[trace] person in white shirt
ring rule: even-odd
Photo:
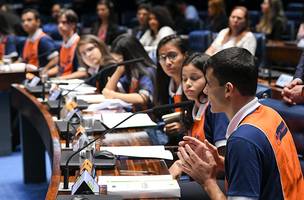
[[[149,28],[140,39],[141,44],[143,45],[145,49],[148,53],[155,52],[155,51],[160,40],[165,37],[169,35],[171,35],[175,33],[173,29],[172,30],[173,25],[173,21],[168,10],[164,7],[160,6],[156,6],[151,9],[149,16],[149,20],[148,22]]]
[[[233,9],[229,18],[229,27],[224,29],[220,31],[218,35],[211,45],[206,51],[205,53],[211,56],[220,51],[227,48],[234,47],[239,47],[247,49],[252,55],[254,55],[256,50],[257,42],[256,44],[256,39],[253,33],[249,31],[248,20],[248,12],[246,8],[242,6],[238,6]]]

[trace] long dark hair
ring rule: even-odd
[[[129,60],[137,58],[144,58],[144,62],[138,62],[133,64],[132,67],[126,67],[126,75],[130,77],[135,75],[134,74],[142,75],[146,75],[150,77],[153,81],[154,83],[154,74],[151,74],[151,71],[148,70],[148,66],[149,67],[157,68],[153,62],[146,52],[144,48],[141,44],[134,36],[127,34],[122,34],[115,39],[112,44],[112,48],[110,52],[115,53],[122,55],[124,60]]]
[[[160,6],[155,6],[151,8],[150,13],[151,14],[155,15],[156,18],[159,24],[159,29],[160,29],[165,26],[168,26],[174,29],[174,23],[170,13],[166,7]],[[153,37],[154,35],[154,34],[152,30],[151,33]]]
[[[181,71],[182,71],[185,66],[191,64],[196,68],[200,70],[205,74],[204,71],[205,66],[210,56],[209,56],[206,54],[198,53],[194,53],[189,56],[187,56],[182,66]],[[182,109],[182,114],[181,118],[186,128],[189,129],[192,127],[193,123],[192,111],[193,107],[188,107],[184,109]],[[198,97],[199,101],[202,96],[205,100],[207,98],[202,89]],[[182,101],[188,100],[183,90],[182,97]],[[205,103],[205,101],[204,102],[199,102],[201,103]]]
[[[114,10],[114,6],[115,7],[113,2],[110,0],[99,0],[97,4],[97,6],[100,5],[104,5],[109,9],[109,13],[108,22],[109,24],[117,22],[116,21]]]
[[[163,70],[161,66],[158,61],[157,65],[156,76],[156,85],[154,95],[154,100],[155,105],[158,105],[167,104],[169,99],[169,94],[168,90],[170,79],[170,78]],[[165,37],[159,42],[156,53],[157,55],[157,60],[159,57],[159,52],[160,48],[169,43],[170,43],[175,46],[180,50],[182,54],[186,55],[188,49],[185,43],[181,37],[177,35],[170,35],[166,37]]]

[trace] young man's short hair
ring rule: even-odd
[[[232,47],[223,50],[210,57],[207,62],[205,70],[209,69],[213,69],[213,74],[218,80],[220,85],[222,86],[228,82],[230,82],[237,88],[241,95],[246,96],[255,96],[257,87],[258,69],[255,64],[255,59],[253,55],[247,50],[243,48]]]
[[[23,9],[21,16],[27,13],[33,13],[34,17],[36,20],[40,20],[40,15],[38,11],[34,9],[29,8],[24,10]]]

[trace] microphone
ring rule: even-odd
[[[98,72],[87,79],[86,80],[85,82],[88,83],[90,82],[97,77],[98,77],[105,71],[109,69],[115,68],[122,65],[127,65],[139,62],[143,62],[144,60],[144,59],[142,56],[141,58],[137,58],[125,61],[118,63],[110,64],[104,67]]]
[[[157,106],[153,107],[155,108],[139,111],[133,113],[129,116],[123,120],[118,123],[110,129],[109,129],[105,131],[98,137],[97,137],[93,140],[82,147],[69,156],[65,164],[64,183],[64,189],[68,189],[69,168],[69,163],[72,158],[77,154],[95,142],[114,130],[120,125],[126,121],[131,118],[135,115],[142,113],[152,113],[161,110],[166,110],[179,107],[187,107],[193,105],[194,102],[192,101],[186,101],[175,104],[169,104]]]

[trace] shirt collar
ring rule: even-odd
[[[255,96],[255,98],[245,105],[234,115],[227,128],[226,136],[227,140],[237,128],[243,119],[248,115],[258,108],[261,104],[259,103],[257,98]]]
[[[194,120],[196,120],[194,119],[200,120],[201,118],[202,113],[205,112],[208,103],[203,103],[205,104],[200,104],[200,106],[198,107],[194,106],[192,112],[192,116]]]
[[[41,33],[43,32],[41,28],[38,28],[34,34],[30,37],[28,39],[32,42],[33,42],[37,39],[38,39]]]
[[[67,40],[69,41],[65,42],[62,43],[64,48],[68,48],[72,46],[75,42],[79,36],[77,35],[79,34],[75,33]]]
[[[176,95],[182,95],[182,91],[181,84],[179,85],[176,91],[177,92],[173,92],[175,89],[174,83],[173,79],[170,79],[169,88],[169,93],[170,97],[174,97]]]

